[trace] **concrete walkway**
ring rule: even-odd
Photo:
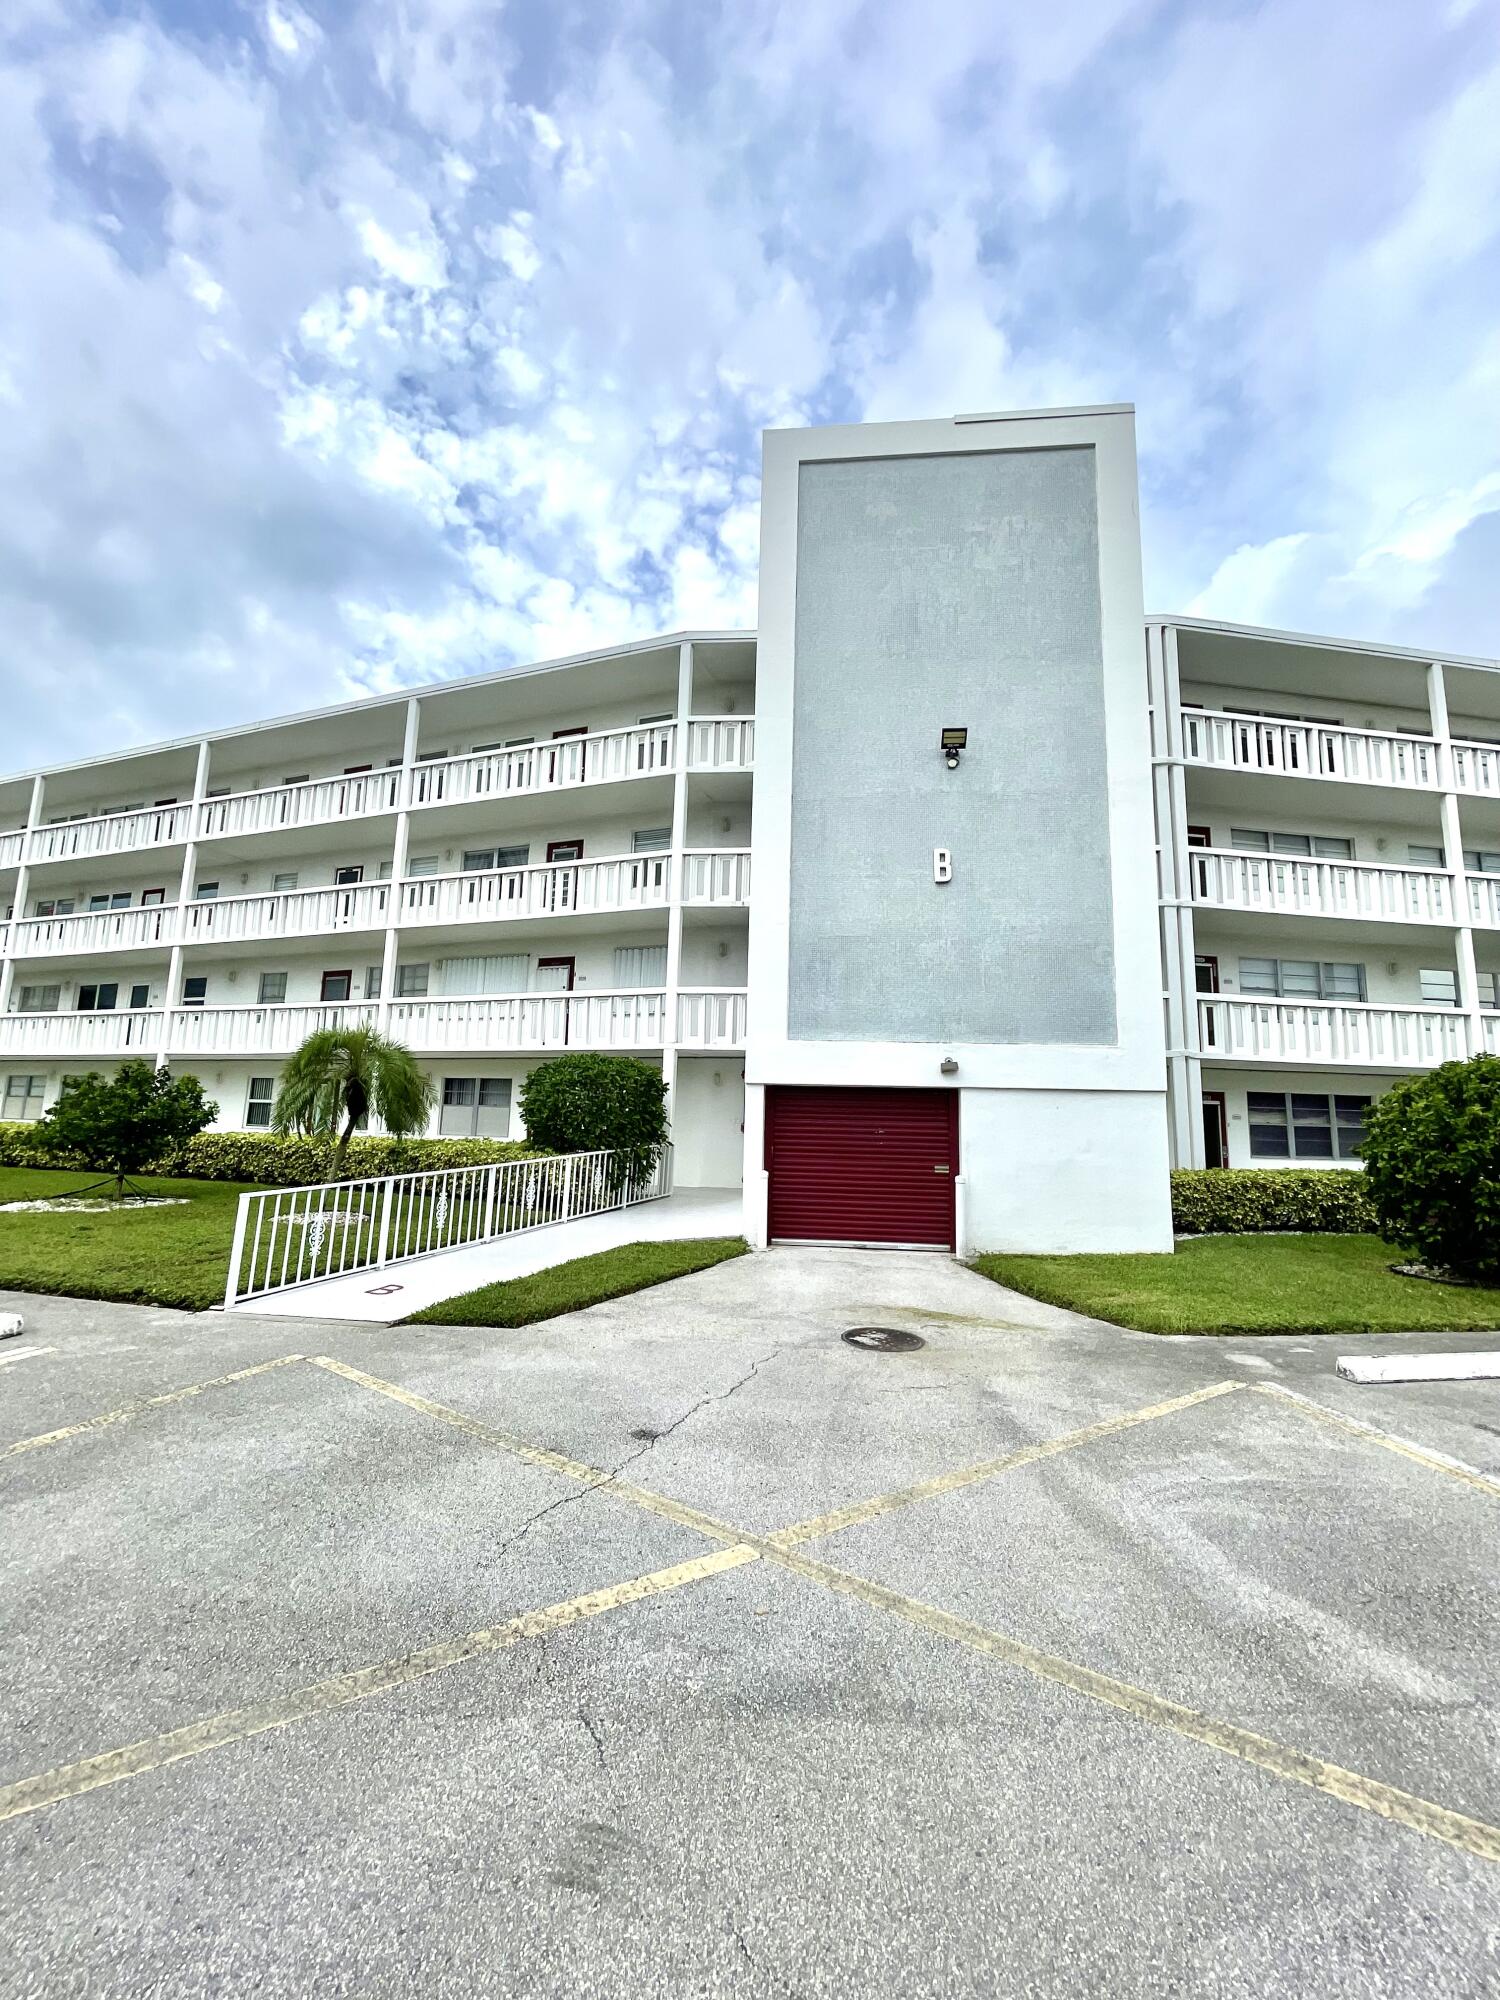
[[[434,1303],[484,1285],[525,1276],[549,1266],[634,1242],[709,1238],[743,1233],[742,1197],[739,1189],[681,1189],[666,1198],[532,1230],[490,1243],[438,1253],[291,1289],[239,1304],[232,1313],[302,1319],[391,1324]]]

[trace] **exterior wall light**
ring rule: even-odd
[[[942,1059],[940,1063],[940,1074],[947,1075],[953,1075],[958,1072],[959,1066],[958,1061],[950,1056]]]
[[[949,770],[953,770],[958,768],[962,751],[967,747],[967,727],[941,729],[940,746]]]

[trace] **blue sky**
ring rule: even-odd
[[[760,428],[1080,401],[1137,403],[1148,605],[1491,655],[1500,649],[1500,0],[877,0],[507,0],[5,0],[0,47],[0,767],[18,767],[686,625],[753,624]]]

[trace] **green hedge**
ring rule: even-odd
[[[356,1138],[349,1146],[340,1172],[335,1173],[333,1147],[327,1142],[257,1133],[205,1132],[153,1164],[151,1171],[181,1178],[286,1186],[313,1184],[336,1178],[349,1179],[497,1163],[537,1152],[523,1143],[470,1139],[412,1139]],[[32,1124],[0,1124],[0,1166],[69,1165],[70,1161],[52,1154],[44,1161],[34,1146]]]
[[[1372,1233],[1378,1226],[1362,1170],[1272,1169],[1175,1170],[1171,1175],[1173,1226],[1178,1234],[1239,1233],[1266,1231],[1295,1231],[1325,1233]]]

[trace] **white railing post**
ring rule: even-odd
[[[227,1277],[224,1303],[226,1310],[234,1304],[237,1296],[243,1251],[251,1203],[254,1199],[253,1195],[246,1193],[238,1197],[233,1241]]]
[[[392,1200],[394,1177],[388,1177],[382,1182],[380,1198],[380,1214],[376,1263],[377,1270],[385,1268],[388,1258]]]
[[[563,1177],[563,1188],[561,1220],[571,1219],[573,1212],[573,1191],[575,1156],[570,1154],[565,1157]]]

